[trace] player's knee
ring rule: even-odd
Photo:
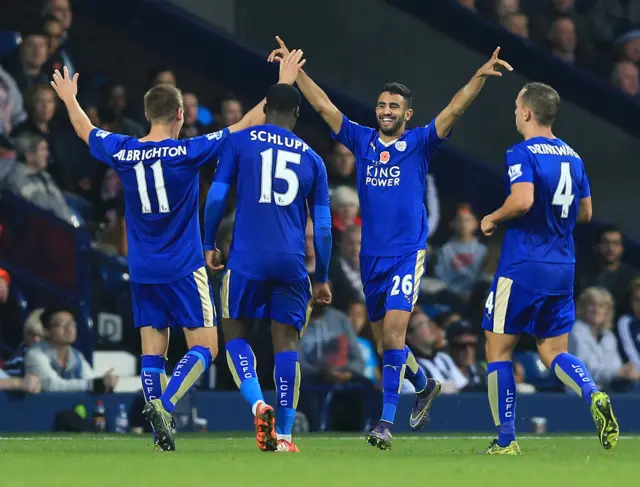
[[[274,321],[272,324],[272,338],[274,350],[274,353],[279,353],[289,351],[298,351],[299,335],[297,328],[293,326],[280,323]]]

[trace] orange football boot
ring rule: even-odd
[[[276,451],[278,444],[275,427],[275,413],[273,408],[265,403],[263,402],[258,405],[254,421],[256,436],[256,442],[259,449],[263,451]]]
[[[277,441],[277,452],[292,452],[299,453],[300,451],[296,445],[292,442],[282,439],[281,439]]]

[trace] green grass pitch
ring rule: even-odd
[[[489,436],[399,436],[394,439],[394,450],[384,452],[367,446],[362,436],[326,436],[310,435],[297,438],[301,454],[264,453],[257,450],[253,438],[243,435],[192,434],[176,436],[178,451],[169,453],[153,452],[150,437],[128,436],[5,436],[0,439],[0,487],[250,487],[381,486],[398,487],[405,485],[419,487],[433,486],[496,487],[599,486],[632,485],[638,482],[638,459],[640,455],[640,437],[622,437],[615,450],[604,451],[594,437],[520,437],[519,442],[524,454],[519,457],[480,456],[473,454],[489,444]]]

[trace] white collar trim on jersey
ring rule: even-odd
[[[393,140],[387,143],[386,143],[379,137],[378,139],[381,144],[386,147],[388,147],[392,145],[400,139],[398,138]]]

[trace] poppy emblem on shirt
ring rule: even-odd
[[[390,154],[388,151],[384,151],[380,153],[380,163],[385,164],[389,162],[390,158]]]
[[[406,150],[407,146],[407,145],[406,141],[399,141],[395,143],[395,147],[399,152],[403,152]]]

